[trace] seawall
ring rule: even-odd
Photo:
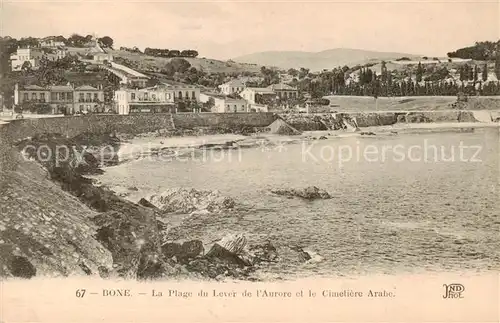
[[[25,138],[48,133],[57,133],[70,138],[86,132],[97,134],[120,132],[134,135],[141,133],[153,132],[162,129],[189,129],[197,127],[232,128],[253,127],[265,127],[271,124],[277,117],[274,113],[207,113],[195,114],[191,113],[163,114],[115,115],[96,115],[49,118],[25,119],[13,120],[5,124],[0,125],[0,170],[5,169],[11,162],[11,155],[10,144],[14,142]]]
[[[441,110],[440,111],[380,112],[359,112],[337,113],[305,114],[284,114],[279,116],[290,125],[295,128],[302,131],[325,130],[336,130],[344,128],[345,125],[363,127],[389,126],[398,123],[433,123],[480,122],[491,122],[495,119],[494,112],[485,111]]]
[[[172,114],[173,120],[176,128],[185,128],[189,129],[195,127],[209,127],[222,128],[226,127],[230,128],[237,127],[265,127],[271,124],[277,117],[274,113],[244,113],[182,113]]]
[[[102,115],[72,116],[56,118],[45,118],[13,120],[7,124],[0,126],[0,136],[10,142],[45,133],[57,133],[71,137],[87,132],[98,134],[103,133],[122,132],[130,134],[136,134],[155,131],[161,129],[170,129],[177,128],[188,129],[196,127],[265,127],[272,123],[277,117],[272,113],[202,113],[198,114],[188,113],[181,113],[177,114],[148,114],[126,115]]]

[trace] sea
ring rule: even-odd
[[[200,190],[216,190],[237,200],[237,209],[216,214],[172,216],[172,223],[182,223],[184,238],[199,239],[207,243],[232,233],[244,233],[252,243],[269,241],[278,248],[278,262],[261,267],[259,273],[267,278],[282,279],[316,276],[334,277],[385,274],[498,271],[500,267],[500,222],[499,191],[500,173],[499,156],[500,149],[499,128],[454,129],[443,131],[415,131],[411,133],[386,133],[382,135],[329,136],[325,139],[312,138],[269,145],[265,140],[253,147],[238,149],[198,150],[192,155],[169,159],[151,155],[106,168],[98,180],[105,185],[137,189],[136,196],[153,192],[159,193],[168,188],[192,188]],[[273,195],[270,190],[280,188],[302,188],[314,185],[329,192],[332,198],[312,201]],[[315,256],[309,261],[299,260],[291,250],[300,247]],[[164,138],[161,143],[167,147],[170,142],[189,141],[193,138]]]

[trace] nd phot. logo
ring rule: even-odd
[[[445,289],[445,293],[443,296],[444,299],[463,298],[462,292],[463,293],[465,289],[465,288],[462,284],[454,283],[452,284],[443,284],[443,285]]]

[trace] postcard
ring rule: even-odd
[[[82,322],[500,322],[500,9],[498,1],[294,1],[242,1],[4,0],[0,9],[0,323]]]

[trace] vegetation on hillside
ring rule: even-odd
[[[495,60],[500,49],[500,40],[496,42],[487,41],[481,42],[476,42],[474,46],[465,47],[449,53],[447,55],[451,58],[457,58],[479,60],[483,61],[490,60]]]
[[[183,51],[177,50],[162,49],[150,48],[149,47],[145,49],[144,54],[152,56],[161,57],[193,57],[193,58],[198,56],[198,52],[195,50],[181,50]]]

